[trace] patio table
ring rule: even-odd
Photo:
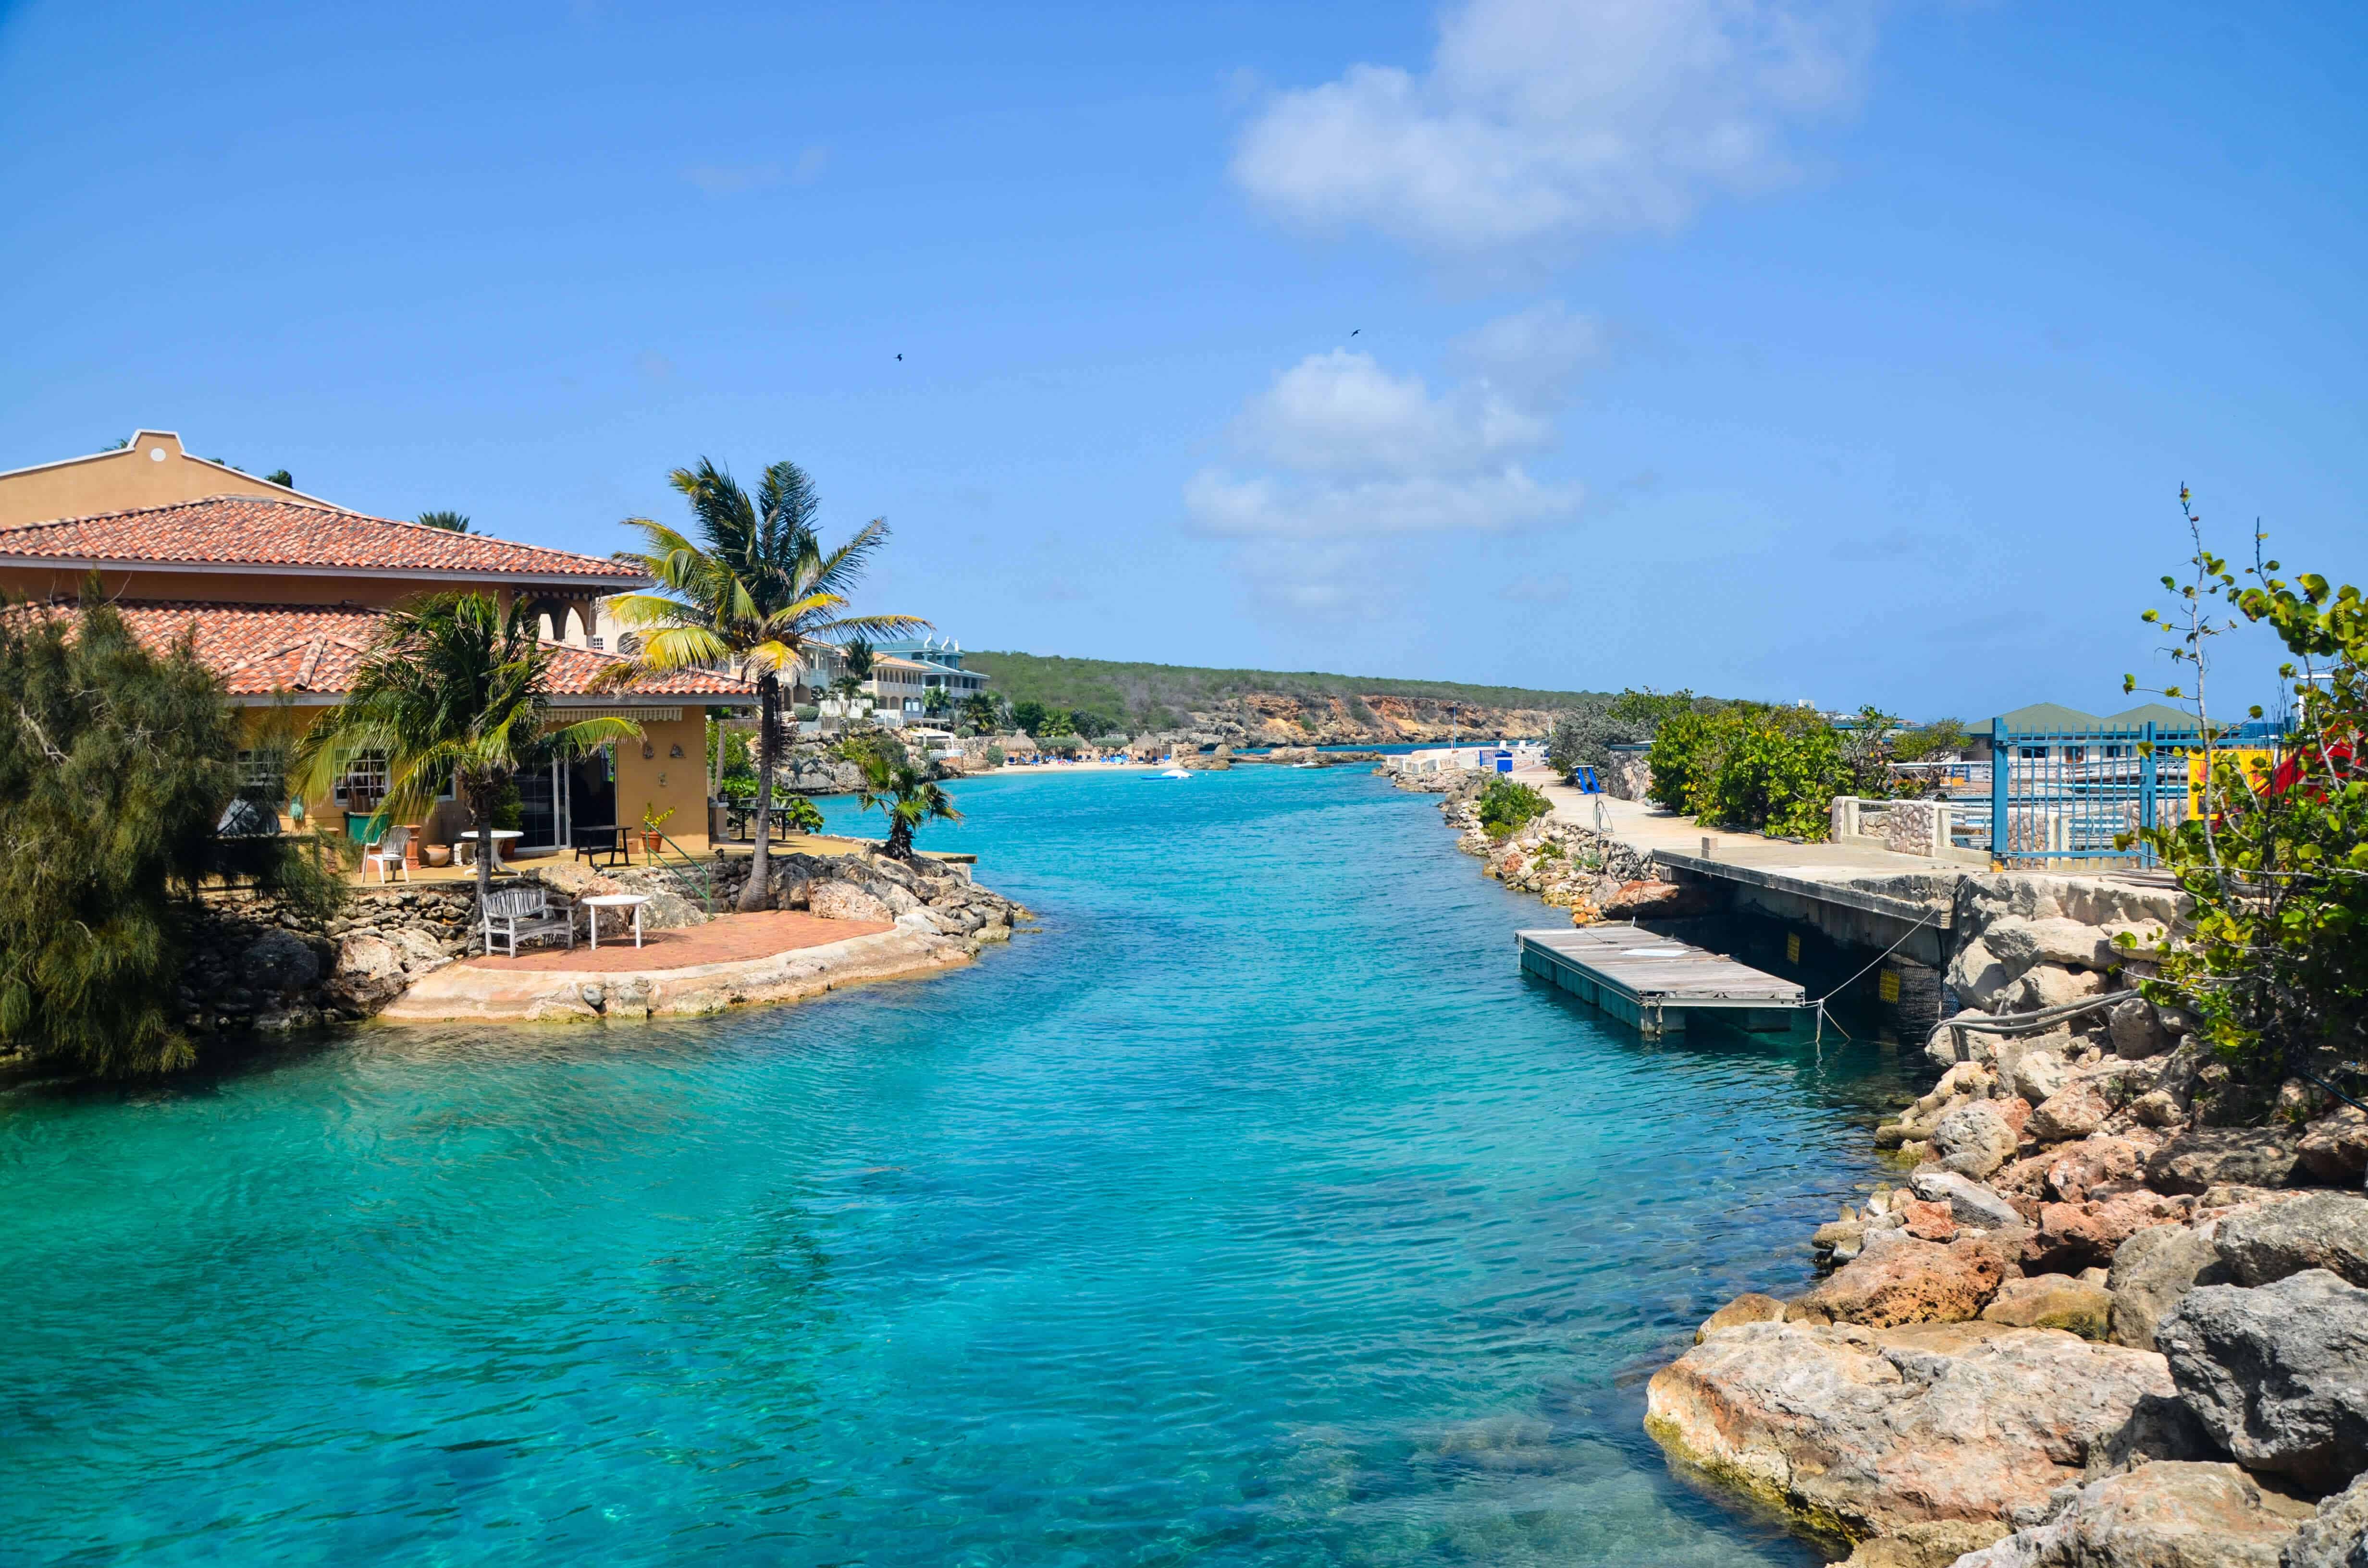
[[[648,901],[648,895],[625,893],[585,895],[579,902],[587,908],[587,924],[590,928],[590,946],[597,952],[598,911],[603,908],[632,908],[634,943],[637,949],[643,947],[642,908]]]
[[[514,841],[523,837],[522,830],[492,829],[490,836],[494,842],[498,865],[499,847],[505,841]],[[454,835],[455,846],[465,844],[470,848],[472,864],[478,835],[476,830],[469,830]]]

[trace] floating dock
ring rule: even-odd
[[[1611,925],[1577,928],[1527,930],[1515,933],[1521,968],[1634,1027],[1650,1038],[1687,1028],[1689,1015],[1704,1015],[1748,1030],[1778,1031],[1790,1028],[1805,999],[1802,986],[1702,949],[1631,926]]]

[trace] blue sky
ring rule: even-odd
[[[33,4],[0,5],[0,468],[85,451],[150,425],[255,472],[287,465],[305,490],[387,516],[455,506],[507,537],[606,551],[628,542],[618,518],[672,510],[666,470],[709,454],[747,474],[785,455],[814,472],[837,530],[884,514],[896,532],[867,607],[924,614],[973,647],[1613,689],[1632,683],[1975,717],[2032,699],[2112,709],[2123,669],[2158,670],[2135,616],[2184,552],[2174,494],[2187,481],[2225,549],[2263,519],[2282,560],[2359,580],[2365,292],[2367,17],[2355,8],[2152,5],[1757,4],[1750,0],[1320,6],[734,7],[588,0],[521,7]]]

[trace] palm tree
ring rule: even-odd
[[[841,755],[857,765],[862,779],[856,791],[861,810],[868,811],[877,806],[884,810],[890,828],[882,852],[904,861],[913,858],[915,832],[929,820],[959,820],[962,815],[942,786],[912,764],[901,746],[882,735],[871,740],[850,742],[841,747]]]
[[[466,535],[471,531],[472,520],[467,515],[453,510],[431,510],[421,513],[415,520],[419,525]]]
[[[962,709],[963,718],[980,733],[992,733],[1001,715],[1001,704],[996,698],[983,690],[972,694],[962,700]]]
[[[889,532],[884,518],[875,518],[834,550],[824,551],[814,527],[820,501],[805,471],[786,460],[768,466],[754,501],[729,475],[703,457],[695,467],[674,471],[669,482],[688,500],[703,543],[651,518],[626,519],[644,534],[649,549],[632,557],[655,582],[656,592],[622,596],[614,604],[621,623],[649,629],[631,659],[616,666],[620,682],[638,674],[731,665],[756,685],[759,709],[757,804],[751,876],[739,902],[743,912],[761,908],[768,895],[768,841],[774,774],[780,753],[782,674],[795,672],[816,644],[845,636],[894,635],[928,626],[919,618],[897,615],[845,616],[846,596]]]
[[[440,595],[391,613],[355,675],[345,699],[317,719],[299,743],[295,767],[305,797],[324,794],[366,753],[384,757],[389,786],[379,814],[399,818],[426,813],[448,781],[467,808],[476,835],[477,883],[481,904],[490,889],[495,855],[491,832],[495,803],[516,773],[578,756],[613,741],[641,738],[640,725],[619,717],[591,719],[551,729],[548,650],[539,638],[540,616],[522,599],[504,608],[486,594]]]
[[[923,700],[923,713],[931,718],[942,718],[951,713],[955,705],[950,690],[942,684],[933,684],[927,688]]]

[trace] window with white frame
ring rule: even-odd
[[[336,803],[349,809],[374,810],[387,792],[389,778],[387,760],[383,753],[359,752],[351,760],[333,793]]]
[[[235,759],[242,790],[259,792],[276,792],[281,786],[283,779],[282,758],[277,751],[247,748],[237,751]]]

